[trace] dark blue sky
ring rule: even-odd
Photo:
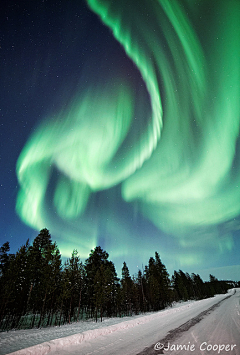
[[[57,111],[75,95],[75,91],[85,87],[90,82],[94,83],[100,69],[109,73],[116,71],[116,65],[120,71],[123,66],[126,74],[132,76],[136,69],[119,44],[113,37],[109,29],[103,25],[99,19],[87,6],[84,0],[63,1],[45,0],[32,3],[28,1],[22,1],[18,3],[14,1],[3,1],[1,5],[1,47],[0,51],[1,59],[1,92],[0,99],[1,129],[0,133],[1,139],[0,159],[1,163],[1,192],[0,197],[1,209],[0,227],[1,231],[0,240],[1,244],[6,241],[10,242],[11,252],[15,252],[29,237],[31,242],[38,233],[38,229],[30,228],[20,219],[15,210],[18,187],[16,172],[17,159],[26,142],[41,121],[52,114],[56,115]],[[100,236],[100,242],[104,245],[104,237]],[[71,244],[71,248],[78,248],[78,245]]]
[[[224,2],[220,1],[217,10],[206,1],[178,1],[182,12],[192,26],[187,38],[190,50],[203,52],[203,62],[192,60],[186,44],[183,51],[171,31],[174,25],[170,27],[160,8],[163,24],[155,25],[155,12],[141,0],[141,8],[133,12],[135,0],[129,1],[129,10],[125,6],[125,0],[121,0],[121,27],[129,31],[129,46],[135,48],[137,38],[139,62],[144,61],[141,55],[145,54],[146,70],[150,78],[151,68],[164,67],[156,70],[156,78],[161,95],[163,114],[162,137],[150,159],[137,169],[138,173],[114,183],[107,183],[100,188],[90,179],[91,191],[84,214],[74,221],[62,217],[59,205],[54,209],[54,187],[59,175],[70,176],[73,166],[60,166],[54,161],[45,201],[41,208],[44,225],[38,224],[49,229],[65,258],[75,247],[84,258],[86,251],[99,244],[107,251],[119,270],[124,259],[134,274],[157,250],[171,273],[176,269],[198,273],[206,280],[210,272],[219,278],[239,279],[240,269],[239,252],[239,209],[234,198],[230,198],[226,191],[239,181],[238,140],[235,133],[235,154],[230,163],[224,157],[230,156],[231,150],[224,143],[227,136],[212,134],[219,129],[217,122],[208,127],[209,117],[222,109],[209,103],[222,102],[226,91],[218,92],[218,88],[226,74],[220,71],[224,66],[239,67],[238,59],[227,62],[227,56],[216,66],[215,74],[210,74],[222,47],[228,49],[225,41],[232,29],[224,25]],[[9,0],[1,2],[0,21],[0,55],[1,61],[0,76],[1,80],[0,93],[0,244],[10,241],[11,252],[15,252],[29,237],[31,242],[38,233],[39,227],[29,227],[16,212],[15,206],[19,188],[16,172],[17,161],[26,143],[33,134],[42,138],[49,127],[56,127],[51,146],[63,147],[75,126],[64,116],[77,109],[74,105],[78,95],[83,102],[85,93],[92,92],[91,113],[98,112],[97,105],[100,101],[101,93],[105,95],[101,110],[112,106],[116,99],[114,91],[120,81],[127,102],[123,107],[133,107],[133,119],[127,137],[119,143],[118,152],[112,161],[112,168],[121,160],[130,158],[126,152],[131,151],[141,132],[151,124],[148,120],[151,110],[151,90],[146,88],[149,84],[140,65],[130,59],[112,33],[88,7],[84,0],[43,0],[17,2]],[[111,125],[112,120],[103,119],[96,128],[84,128],[92,123],[91,118],[85,118],[79,129],[80,135],[87,129],[89,146],[85,158],[89,161],[98,137],[97,132],[106,123],[103,132],[113,131],[113,136],[121,124]],[[206,69],[207,77],[206,83],[207,93],[212,92],[213,97],[200,103],[201,85],[193,92],[198,79],[190,76],[198,65],[199,75]],[[215,168],[205,175],[210,179],[206,184],[204,175],[217,148],[215,143],[219,139],[224,149]],[[208,31],[209,22],[216,16],[219,28],[212,26],[211,38],[217,40],[212,45]],[[223,118],[221,122],[226,132],[231,130],[232,124]],[[217,168],[223,179],[214,184],[214,172]],[[154,49],[158,47],[162,57],[158,62],[154,57]],[[181,40],[181,26],[175,22],[175,31]],[[199,106],[204,117],[204,128],[199,128],[203,122],[198,117]],[[219,212],[217,207],[222,200],[226,214]],[[216,214],[208,221],[207,216],[216,207]],[[71,210],[66,198],[60,205]],[[67,134],[59,126],[59,122],[66,124]],[[220,167],[230,165],[229,170],[224,174]],[[110,178],[115,175],[108,169],[105,176]],[[236,84],[226,81],[222,84],[231,87]],[[143,33],[145,19],[146,30],[142,40],[139,33]],[[151,141],[142,143],[151,150]],[[237,89],[234,94],[229,91],[229,97],[239,95]],[[98,145],[99,155],[105,139]],[[172,116],[177,115],[183,113],[179,120]],[[239,114],[237,107],[231,115]],[[38,126],[44,122],[42,133]],[[230,15],[234,12],[233,7],[228,9]],[[216,199],[210,200],[217,190]],[[218,34],[222,42],[218,47]],[[70,182],[77,180],[72,174]],[[153,52],[146,53],[148,46]],[[155,42],[158,34],[160,42]],[[232,56],[237,59],[237,51]],[[60,154],[55,160],[61,160]]]
[[[37,1],[33,2],[25,1],[18,2],[12,1],[2,1],[0,14],[1,18],[1,93],[0,98],[1,108],[1,149],[0,153],[1,165],[1,238],[1,243],[9,240],[13,253],[29,238],[34,238],[39,231],[28,228],[15,213],[15,208],[18,185],[16,174],[16,163],[21,151],[29,136],[35,129],[39,122],[61,102],[61,95],[67,84],[72,91],[78,83],[77,76],[81,75],[83,62],[92,50],[99,52],[97,38],[105,29],[99,22],[96,16],[89,11],[83,1],[66,1],[62,2],[50,1]],[[91,32],[90,28],[96,28],[96,33]]]

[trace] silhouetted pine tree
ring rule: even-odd
[[[19,323],[21,319],[21,316],[25,314],[27,303],[27,296],[30,282],[28,270],[28,255],[29,243],[27,240],[27,243],[21,247],[15,255],[15,256],[11,258],[8,268],[5,272],[3,277],[2,302],[4,311],[3,314],[7,319],[5,323],[6,327],[14,328],[18,327]]]
[[[141,270],[139,270],[137,276],[136,280],[137,292],[139,308],[140,312],[145,312],[146,310],[146,304],[145,289],[146,289],[145,285],[145,281],[143,276]]]
[[[186,276],[182,270],[179,270],[179,272],[175,271],[174,270],[173,281],[173,285],[176,291],[178,296],[178,300],[182,300],[185,301],[189,299],[188,291],[187,288],[188,280]]]
[[[61,281],[62,266],[61,255],[56,243],[53,243],[49,249],[48,247],[48,251],[45,257],[44,274],[46,279],[42,286],[45,288],[45,292],[41,315],[43,320],[43,316],[47,315],[47,317],[45,325],[51,325],[53,320],[54,312],[56,313],[58,309],[58,305],[57,300],[59,292],[61,291],[59,286]],[[41,325],[41,322],[38,323]]]
[[[193,273],[192,273],[191,277],[193,281],[193,284],[195,296],[196,299],[201,299],[206,298],[208,293],[207,290],[207,289],[203,281],[200,276]]]
[[[101,313],[101,309],[105,308],[106,299],[110,300],[116,297],[112,292],[116,289],[117,291],[117,285],[118,281],[116,273],[114,264],[108,260],[109,254],[105,251],[99,246],[92,250],[89,257],[85,262],[86,282],[86,292],[87,306],[88,312],[91,317],[95,316],[97,320],[99,310]],[[107,288],[108,292],[106,296],[105,292],[102,288],[106,288],[106,282],[109,287]],[[104,281],[100,281],[96,276],[96,275],[104,277]]]
[[[156,310],[163,309],[169,302],[171,290],[170,288],[171,284],[168,273],[164,264],[162,263],[158,253],[156,251],[155,256],[155,260],[152,256],[149,260],[148,266],[145,267],[146,289],[146,297],[150,307],[150,310]]]
[[[159,284],[160,290],[159,289],[160,297],[160,307],[163,308],[170,304],[170,293],[171,295],[170,288],[171,284],[170,280],[169,275],[165,266],[162,262],[158,253],[156,251],[155,253],[155,263],[159,280]]]
[[[48,323],[50,322],[51,314],[51,304],[54,304],[54,292],[56,295],[56,290],[58,287],[58,283],[60,279],[61,267],[61,256],[56,244],[57,243],[52,243],[51,236],[48,230],[46,228],[41,230],[37,237],[33,240],[33,245],[29,247],[28,254],[28,266],[30,282],[28,301],[28,308],[33,314],[32,323],[32,327],[36,325],[40,326],[44,320],[47,313],[48,313]],[[36,318],[38,318],[37,322],[35,325]]]
[[[114,314],[116,303],[117,283],[118,281],[116,273],[115,268],[112,262],[101,265],[97,272],[95,276],[94,283],[94,294],[95,308],[95,312],[96,322],[98,317],[98,313],[100,313],[100,317],[102,322],[103,315],[110,316]]]
[[[0,248],[0,279],[8,269],[11,257],[15,256],[14,255],[9,253],[10,249],[10,245],[8,241],[7,240]]]
[[[125,315],[132,315],[133,307],[133,300],[134,284],[129,272],[129,270],[126,264],[126,262],[123,262],[122,273],[121,283],[122,303],[122,311],[123,311]]]
[[[190,275],[188,274],[190,273],[185,273],[185,277],[184,279],[186,283],[186,287],[188,295],[188,299],[195,299],[195,297],[194,286],[193,281]]]
[[[71,258],[66,261],[63,273],[63,285],[62,283],[63,291],[63,298],[65,302],[65,315],[67,312],[68,318],[68,322],[70,323],[72,319],[78,321],[80,312],[82,297],[83,284],[84,276],[84,268],[79,256],[77,250],[73,250]]]

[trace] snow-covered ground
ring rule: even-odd
[[[238,290],[235,295],[222,303],[212,312],[206,316],[199,322],[194,325],[187,331],[183,331],[174,339],[169,338],[164,347],[163,341],[158,342],[157,347],[158,349],[162,348],[169,355],[181,355],[189,352],[193,354],[210,355],[214,355],[219,354],[224,355],[228,354],[233,355],[240,355],[240,291]]]
[[[10,331],[5,333],[0,333],[0,355],[8,354],[21,355],[63,354],[65,355],[70,354],[90,354],[92,349],[96,348],[100,350],[94,350],[94,353],[105,354],[115,354],[120,355],[121,351],[116,352],[110,347],[108,351],[102,346],[102,353],[98,345],[102,342],[108,342],[116,348],[116,342],[126,345],[129,340],[128,352],[123,349],[121,354],[136,354],[146,346],[149,346],[163,338],[170,330],[175,328],[187,321],[226,297],[228,295],[217,295],[215,297],[203,300],[180,303],[176,304],[172,307],[159,312],[131,317],[103,319],[103,322],[85,321],[59,327],[55,327],[39,329]],[[142,341],[137,340],[135,344],[130,344],[135,332]],[[237,293],[239,298],[240,291],[238,288]]]

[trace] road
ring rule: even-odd
[[[172,355],[193,354],[210,355],[223,354],[240,355],[240,292],[238,291],[232,296],[224,301],[210,313],[205,316],[188,330],[180,333],[176,332],[172,334],[172,338],[160,340],[155,348],[160,350],[156,350],[151,354],[165,354]],[[147,349],[141,354],[150,354]]]
[[[221,354],[240,355],[240,290],[238,289],[231,297],[225,298],[216,308],[212,307],[216,301],[211,304],[206,302],[204,310],[203,303],[200,303],[201,306],[187,309],[178,312],[166,314],[161,317],[152,320],[129,329],[124,329],[109,334],[85,341],[80,344],[74,345],[50,352],[51,355],[108,355],[167,354],[175,355],[179,354],[210,355]],[[202,313],[209,309],[205,314]]]

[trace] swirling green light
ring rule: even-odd
[[[76,237],[79,223],[89,235],[79,236],[84,247],[89,249],[97,242],[98,232],[88,228],[95,210],[101,208],[100,217],[110,215],[111,208],[116,208],[116,200],[108,210],[101,206],[94,207],[93,196],[102,191],[108,196],[117,185],[121,185],[122,199],[129,204],[137,204],[143,216],[163,231],[175,236],[182,251],[178,257],[181,265],[194,263],[193,248],[197,247],[199,259],[203,262],[206,247],[220,254],[233,248],[233,242],[229,222],[240,215],[239,170],[240,166],[237,147],[239,131],[240,105],[240,49],[239,2],[219,0],[216,14],[211,4],[213,14],[207,39],[195,30],[201,27],[201,20],[196,24],[191,22],[196,17],[187,14],[194,9],[190,1],[146,0],[88,0],[88,5],[112,31],[114,35],[138,69],[145,83],[151,105],[151,114],[138,117],[139,124],[134,121],[138,104],[134,89],[134,84],[123,78],[109,81],[105,86],[99,83],[78,94],[68,108],[60,113],[57,120],[43,123],[25,146],[18,160],[17,173],[21,189],[17,201],[17,210],[22,219],[29,225],[35,228],[46,227],[46,222],[51,223],[50,229],[58,231],[55,219],[48,217],[46,211],[46,198],[54,169],[58,172],[52,195],[52,205],[58,217]],[[115,222],[116,231],[122,228]],[[112,223],[106,222],[112,232]],[[204,17],[204,11],[198,17]]]

